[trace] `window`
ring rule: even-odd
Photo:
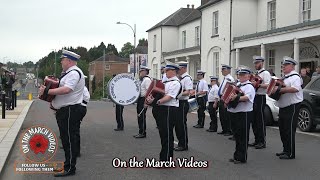
[[[110,70],[110,65],[105,65],[105,70]]]
[[[155,35],[154,34],[153,43],[153,51],[156,52],[157,36]]]
[[[186,31],[182,31],[182,49],[186,48]]]
[[[268,53],[268,66],[270,67],[274,67],[275,65],[275,50],[269,50]]]
[[[305,22],[310,21],[311,17],[311,0],[302,0],[302,22]]]
[[[195,26],[195,46],[199,46],[200,44],[200,30],[198,25],[196,28]]]
[[[217,11],[213,13],[213,23],[212,36],[218,35],[218,22],[219,16],[218,11]]]
[[[219,52],[213,52],[213,62],[215,65],[215,73],[214,73],[216,77],[219,77],[220,72],[219,71]]]
[[[158,78],[158,73],[159,69],[158,68],[158,64],[153,64],[153,76],[154,78]]]
[[[272,1],[268,3],[268,18],[269,22],[268,29],[271,30],[276,28],[276,1]]]

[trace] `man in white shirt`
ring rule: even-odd
[[[180,97],[179,98],[179,112],[178,117],[175,121],[175,130],[178,141],[178,146],[173,150],[178,151],[184,151],[188,150],[188,141],[187,120],[187,116],[189,109],[189,105],[188,101],[190,92],[193,88],[193,82],[191,77],[187,72],[188,67],[188,63],[186,62],[181,62],[179,63],[178,64],[180,69],[179,72],[180,79],[182,87],[182,92]]]
[[[196,92],[196,96],[198,105],[199,107],[197,112],[198,116],[198,121],[197,125],[193,126],[195,128],[202,128],[204,127],[205,119],[205,113],[207,100],[208,86],[207,82],[204,79],[205,72],[201,70],[198,70],[197,73],[197,78],[199,81],[197,84],[195,92]]]
[[[149,72],[150,69],[148,67],[144,66],[140,66],[139,77],[140,75],[141,89],[140,96],[138,99],[137,104],[137,108],[139,132],[138,134],[133,137],[138,138],[145,138],[146,136],[146,116],[147,108],[144,108],[145,97],[148,89],[151,83],[152,82],[150,77],[148,76]]]
[[[208,100],[209,106],[208,104],[208,109],[210,116],[211,121],[209,129],[206,130],[209,132],[217,132],[218,125],[217,124],[217,115],[216,111],[218,107],[218,103],[219,99],[218,92],[219,88],[217,84],[218,78],[219,77],[212,76],[210,77],[211,83],[211,87],[208,94]]]
[[[221,100],[220,99],[219,106],[219,117],[222,129],[222,132],[217,133],[223,135],[227,136],[232,135],[231,128],[231,121],[229,117],[229,114],[226,109],[223,101]],[[228,65],[222,64],[221,66],[221,70],[222,74],[224,77],[220,86],[219,87],[218,94],[219,98],[221,98],[225,86],[227,82],[231,82],[232,83],[234,82],[234,78],[230,75],[231,69],[232,67]]]
[[[52,103],[53,108],[57,110],[56,113],[56,117],[58,124],[61,138],[63,146],[65,153],[64,172],[55,174],[54,176],[58,177],[74,175],[76,170],[76,160],[79,152],[79,148],[77,136],[79,132],[80,122],[81,121],[83,112],[82,111],[81,104],[83,101],[83,91],[85,86],[85,82],[83,72],[77,66],[77,62],[80,57],[79,55],[70,51],[64,50],[62,51],[61,62],[63,71],[66,72],[60,79],[59,87],[55,89],[51,89],[47,90],[45,86],[42,85],[39,89],[39,95],[47,94],[50,95],[56,95]]]
[[[271,78],[271,76],[269,72],[263,68],[264,63],[265,59],[263,57],[259,56],[255,56],[253,57],[254,61],[254,65],[256,70],[257,70],[256,75],[257,75],[262,78],[262,82],[256,90],[256,95],[254,101],[254,117],[255,117],[252,122],[252,127],[254,134],[255,138],[255,142],[248,145],[254,147],[257,149],[261,149],[266,148],[266,129],[264,115],[264,109],[266,105],[266,90],[270,82]]]
[[[174,141],[173,132],[174,122],[177,117],[178,119],[179,107],[179,102],[178,97],[182,90],[182,87],[180,82],[176,75],[178,70],[179,70],[179,66],[172,64],[168,64],[165,69],[168,79],[165,83],[165,93],[164,97],[157,101],[158,106],[157,109],[159,111],[157,116],[155,116],[158,127],[162,146],[160,154],[160,161],[169,161],[173,158]]]
[[[237,72],[240,82],[239,87],[243,94],[238,95],[234,95],[231,99],[233,101],[238,100],[238,104],[234,107],[231,107],[229,102],[227,110],[229,113],[233,128],[236,145],[235,151],[232,159],[228,160],[236,164],[247,163],[247,151],[249,136],[250,122],[253,118],[253,106],[255,95],[255,90],[253,86],[249,80],[251,75],[251,70],[244,66],[240,67]]]
[[[298,118],[300,105],[303,100],[303,94],[301,84],[302,86],[302,80],[298,73],[295,70],[295,66],[298,63],[293,59],[289,57],[284,57],[282,64],[282,70],[284,74],[282,78],[284,82],[284,86],[280,90],[280,94],[282,94],[277,102],[279,108],[279,128],[282,144],[283,142],[283,151],[275,154],[281,159],[295,159],[295,135]],[[275,89],[273,92],[276,92],[276,87]]]

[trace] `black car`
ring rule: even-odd
[[[320,76],[312,79],[306,86],[303,90],[303,93],[304,99],[301,105],[301,107],[299,111],[298,126],[300,130],[306,132],[311,131],[316,128],[317,124],[320,124]]]

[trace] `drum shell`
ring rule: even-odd
[[[198,110],[199,106],[197,102],[196,98],[193,98],[188,100],[189,106],[189,112],[192,112]]]

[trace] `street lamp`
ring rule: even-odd
[[[128,24],[126,23],[118,22],[115,24],[121,24],[129,26],[133,32],[134,36],[134,77],[136,74],[136,49],[135,51],[136,47],[136,24],[134,24],[134,28]]]
[[[56,49],[50,49],[54,51],[55,55],[54,69],[54,77],[56,77]]]

